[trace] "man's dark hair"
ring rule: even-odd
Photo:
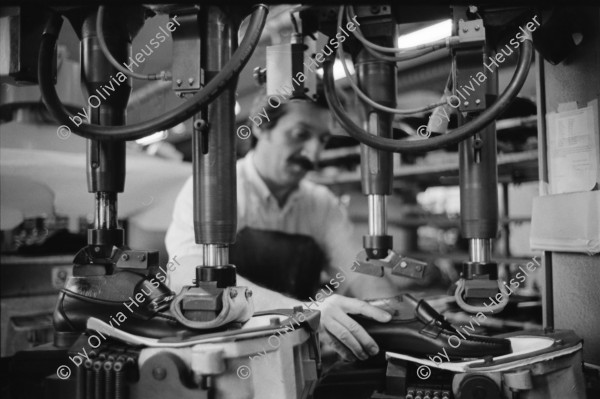
[[[263,116],[260,128],[268,130],[272,129],[283,116],[286,115],[289,110],[288,104],[293,101],[304,101],[324,109],[328,110],[327,104],[323,96],[317,96],[317,100],[313,100],[307,96],[299,97],[289,97],[282,94],[267,95],[264,88],[254,100],[250,114],[253,117],[266,112],[268,119]]]

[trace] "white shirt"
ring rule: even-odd
[[[350,268],[359,249],[352,245],[352,225],[348,218],[345,208],[328,188],[305,180],[301,181],[297,190],[290,194],[284,206],[280,208],[275,197],[271,193],[257,171],[253,159],[254,154],[252,150],[248,155],[237,162],[237,232],[246,227],[258,229],[271,230],[292,234],[303,234],[313,238],[327,256],[330,267],[329,273],[334,275],[336,270],[346,270]],[[166,245],[170,258],[191,255],[202,257],[202,246],[195,243],[193,223],[193,181],[191,176],[186,182],[176,200],[172,222],[167,232]]]

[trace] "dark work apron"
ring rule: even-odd
[[[253,282],[266,288],[303,300],[313,296],[320,286],[320,275],[326,264],[326,258],[323,252],[312,237],[299,234],[291,234],[268,230],[261,230],[247,227],[238,232],[235,244],[230,247],[230,263],[236,266],[239,274]]]

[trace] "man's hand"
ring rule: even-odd
[[[358,299],[341,296],[342,295],[333,294],[324,300],[322,305],[318,308],[321,312],[321,326],[329,336],[331,343],[336,351],[346,360],[349,361],[355,357],[361,360],[366,360],[370,354],[372,356],[379,352],[379,348],[375,342],[361,326],[354,320],[347,315],[350,314],[359,314],[371,318],[382,323],[387,322],[391,319],[391,315],[387,312]]]

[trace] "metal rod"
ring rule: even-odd
[[[94,225],[96,229],[116,229],[118,216],[117,215],[117,194],[113,192],[97,192],[95,196],[95,212],[96,210]]]
[[[542,258],[542,263],[544,270],[544,282],[542,294],[543,316],[543,325],[545,330],[552,332],[554,329],[554,312],[553,287],[552,252],[544,251]]]
[[[486,239],[474,238],[469,240],[469,251],[470,261],[472,262],[489,263],[491,260],[492,239]]]
[[[506,222],[502,227],[504,235],[505,254],[506,258],[511,256],[510,245],[510,225],[509,220],[510,216],[509,211],[509,187],[507,182],[503,182],[502,185],[503,214],[505,218]]]
[[[536,75],[536,91],[537,95],[536,99],[537,107],[538,147],[539,195],[547,195],[547,185],[549,181],[547,149],[546,124],[546,98],[545,75],[545,62],[536,51],[535,55]],[[554,330],[554,313],[553,290],[552,252],[544,251],[542,257],[542,264],[544,269],[543,300],[542,304],[544,328],[550,331]]]
[[[203,247],[203,266],[218,266],[227,265],[229,262],[229,249],[227,245],[205,244]]]
[[[387,218],[386,207],[387,199],[385,195],[374,194],[372,195],[368,195],[369,227],[369,235],[378,236],[387,235]]]
[[[206,110],[196,115],[194,119],[195,131],[193,135],[193,153],[194,227],[196,243],[203,244],[227,245],[235,242],[237,227],[236,157],[235,122],[235,90],[238,79],[232,79],[229,85],[217,99],[207,106]],[[226,64],[237,47],[237,28],[240,18],[237,14],[210,5],[201,15],[200,22],[194,19],[189,22],[195,26],[199,23],[204,28],[203,35],[201,63],[205,78],[208,80],[217,74]]]
[[[125,141],[109,141],[87,140],[87,175],[88,191],[95,193],[95,215],[94,226],[96,231],[88,235],[88,245],[123,245],[122,232],[109,232],[105,230],[118,230],[117,194],[123,192],[125,183]],[[87,110],[91,124],[107,126],[118,126],[126,124],[126,109],[131,90],[131,83],[127,81],[121,83],[106,98],[100,94],[104,85],[114,79],[116,70],[107,60],[99,47],[96,23],[96,12],[92,9],[87,11],[81,26],[81,82],[83,90],[98,99],[98,104],[94,106],[89,101]],[[130,47],[126,25],[133,21],[117,18],[118,13],[113,10],[108,12],[106,20],[106,40],[111,53],[121,62],[126,60]],[[132,12],[133,19],[143,22],[142,7],[137,14]]]

